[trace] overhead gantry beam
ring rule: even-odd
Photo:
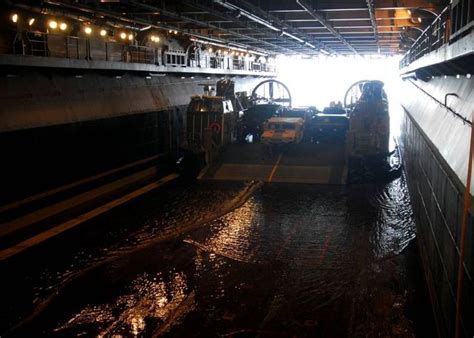
[[[228,31],[229,35],[245,38],[246,41],[253,41],[258,43],[258,46],[244,45],[246,43],[240,42],[235,42],[229,39],[225,40],[215,37],[210,37],[199,33],[187,31],[175,26],[161,23],[157,24],[148,20],[135,18],[131,19],[106,10],[100,10],[96,8],[91,8],[87,6],[76,4],[67,4],[53,0],[45,0],[45,3],[55,6],[66,8],[80,12],[86,13],[92,15],[99,15],[120,21],[125,23],[130,27],[137,24],[166,30],[171,29],[179,31],[184,34],[202,39],[206,39],[224,44],[238,44],[247,49],[252,49],[258,52],[263,52],[270,54],[269,52],[289,52],[294,53],[294,51],[288,48],[242,34],[236,32]],[[212,28],[218,31],[226,31],[226,29],[210,25],[204,22],[190,18],[181,16],[176,13],[168,11],[164,11],[153,6],[149,6],[158,13],[159,13],[172,18],[182,19],[187,22],[194,23],[202,27],[208,28]],[[273,49],[267,49],[259,50],[263,44]],[[134,2],[130,0],[130,4]]]
[[[276,17],[268,14],[260,8],[245,0],[240,0],[239,3],[244,5],[254,13],[249,12],[239,6],[224,0],[212,0],[216,3],[229,9],[238,11],[239,13],[256,22],[272,30],[280,32],[281,36],[286,36],[303,44],[310,45],[314,43],[322,50],[329,54],[335,54],[338,53],[312,37],[300,31]],[[279,26],[277,27],[273,24],[275,23]],[[303,38],[298,37],[298,35],[302,36]]]
[[[315,11],[307,4],[304,1],[300,0],[296,0],[296,3],[302,7],[305,11],[315,19],[317,20],[336,37],[345,45],[352,51],[359,56],[359,52],[328,22],[320,15]]]
[[[367,5],[370,19],[374,34],[375,42],[377,46],[378,51],[380,54],[380,48],[378,32],[377,28],[377,24],[375,16],[375,11],[373,2],[375,1],[373,0],[366,0]]]
[[[246,36],[255,35],[260,35],[262,40],[269,39],[279,40],[277,34],[280,30],[276,28],[269,23],[256,16],[253,16],[253,21],[264,25],[268,28],[270,28],[273,33],[265,30],[260,30],[258,26],[254,25],[251,25],[247,22],[243,22],[231,16],[211,8],[208,8],[203,5],[199,4],[198,1],[195,1],[187,4],[197,9],[205,10],[207,14],[226,20],[226,21],[222,23],[234,23],[241,26],[241,28],[231,28],[227,27],[227,30],[233,31],[244,30],[258,32],[258,34],[249,34],[249,32],[246,33]],[[305,43],[302,39],[291,41],[294,48],[288,47],[295,50],[299,54],[301,49],[305,49],[313,53],[317,51],[315,46],[309,43]],[[207,23],[211,24],[213,21],[206,20]],[[213,1],[220,4],[217,0]],[[224,7],[228,8],[227,6]]]
[[[154,6],[141,3],[140,2],[132,0],[128,2],[131,3],[138,7],[144,8],[145,9],[159,11],[163,15],[172,18],[195,24],[201,26],[205,28],[211,28],[215,30],[224,32],[232,36],[236,36],[242,38],[246,40],[255,42],[259,44],[268,46],[280,51],[284,51],[294,53],[295,51],[291,49],[260,39],[250,36],[239,33],[238,32],[221,27],[213,25],[203,21],[179,14],[175,12],[169,11],[163,8],[158,8]],[[254,49],[256,47],[250,47]]]

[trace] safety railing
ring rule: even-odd
[[[454,39],[462,35],[469,30],[474,26],[474,4],[472,0],[453,0],[451,6],[452,19],[451,22],[451,39]]]
[[[125,52],[130,58],[129,62],[136,63],[157,64],[159,63],[158,54],[158,49],[154,48],[142,46],[126,46]]]
[[[400,62],[400,68],[405,67],[426,54],[439,48],[448,42],[452,42],[471,31],[474,26],[474,2],[470,0],[454,0],[451,5],[445,8],[438,17],[434,20],[432,24],[426,28],[414,43],[405,55]]]
[[[255,62],[251,62],[251,68],[253,71],[270,72],[275,72],[276,70],[276,69],[275,65],[270,64],[266,63]]]
[[[17,32],[13,41],[13,53],[19,55],[25,55],[62,58],[92,61],[104,61],[134,63],[161,65],[176,67],[199,67],[215,69],[237,70],[261,72],[274,72],[275,69],[265,64],[257,62],[251,62],[242,57],[235,57],[231,55],[202,55],[193,54],[191,60],[186,52],[173,50],[164,50],[159,48],[94,39],[41,32],[25,31]]]
[[[448,30],[448,20],[450,16],[450,8],[446,7],[438,17],[434,20],[432,24],[425,29],[413,44],[400,62],[400,69],[407,66],[424,55],[432,51],[437,49],[447,42],[449,41]]]

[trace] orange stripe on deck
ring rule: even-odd
[[[271,182],[281,161],[283,155],[281,152],[274,166],[273,167],[271,172],[267,180],[267,182]]]
[[[4,260],[21,252],[59,234],[106,212],[125,203],[150,191],[157,188],[166,183],[173,180],[179,176],[176,174],[171,174],[160,179],[156,182],[151,183],[143,187],[105,204],[57,226],[32,237],[9,248],[0,251],[0,261]]]

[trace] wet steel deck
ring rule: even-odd
[[[222,180],[254,180],[293,183],[324,184],[346,184],[347,170],[345,162],[345,144],[306,144],[292,145],[271,149],[260,143],[254,144],[233,144],[227,147],[221,156],[220,161],[205,174],[203,178]]]
[[[415,227],[403,177],[387,185],[357,187],[280,184],[266,184],[256,190],[246,202],[232,212],[206,223],[200,221],[215,214],[222,206],[240,194],[247,184],[240,182],[202,181],[193,186],[185,186],[176,182],[87,223],[83,226],[0,264],[0,273],[6,277],[0,292],[2,302],[0,332],[7,332],[13,336],[56,337],[86,336],[91,337],[142,337],[397,337],[430,336],[430,328],[423,326],[430,311],[416,280],[421,274],[410,244],[415,236]],[[176,237],[161,241],[162,234],[177,233],[185,224],[200,225]]]

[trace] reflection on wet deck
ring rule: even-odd
[[[266,185],[242,206],[202,227],[170,241],[157,243],[86,272],[64,287],[36,318],[19,330],[19,334],[45,332],[45,336],[67,337],[80,335],[101,337],[156,336],[190,337],[412,337],[415,331],[412,319],[406,316],[416,294],[406,265],[411,257],[405,250],[416,234],[403,178],[384,186],[368,186],[352,187],[279,184]],[[218,195],[225,200],[225,184],[212,185],[215,181],[200,182],[193,190],[204,190],[191,199],[194,192],[187,192],[189,201],[194,200],[195,207],[207,205],[201,214],[212,212],[220,202],[207,203],[206,199]],[[154,218],[167,217],[171,220],[182,211],[180,207],[185,200],[168,202],[176,207],[151,216],[147,223],[152,226]],[[162,199],[153,198],[140,206],[145,213],[157,207]],[[144,235],[142,229],[128,237],[137,247]],[[158,230],[151,226],[148,237]],[[167,198],[172,199],[175,193],[167,192]]]

